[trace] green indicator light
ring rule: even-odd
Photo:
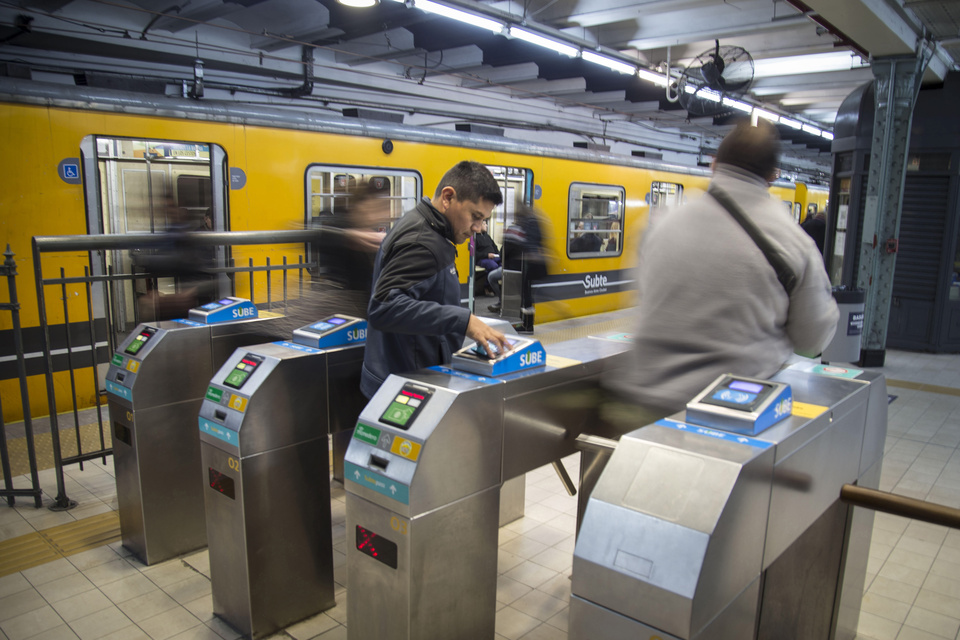
[[[362,423],[358,423],[355,429],[354,438],[372,445],[376,445],[379,441],[381,433],[380,430],[369,426]]]

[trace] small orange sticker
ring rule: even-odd
[[[391,452],[413,461],[417,461],[421,448],[421,444],[395,436],[391,448]]]
[[[134,373],[138,372],[139,365],[139,361],[132,359],[128,359],[126,365],[126,369]]]
[[[233,409],[244,413],[248,398],[234,394],[231,394],[228,406]]]
[[[826,412],[828,408],[824,406],[810,404],[806,403],[798,402],[794,400],[791,413],[796,416],[806,418],[815,418]]]

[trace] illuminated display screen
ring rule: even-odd
[[[227,475],[208,466],[209,476],[209,486],[218,492],[232,499],[235,499],[235,486],[234,479]]]
[[[748,412],[753,411],[768,397],[774,387],[760,383],[736,379],[728,377],[710,391],[709,395],[702,398],[704,403],[722,406]]]
[[[136,355],[155,333],[157,329],[150,328],[146,328],[126,347],[125,352],[132,355]]]
[[[226,305],[233,304],[235,301],[231,299],[227,298],[226,299],[222,299],[217,303],[221,305]]]
[[[381,562],[394,569],[397,568],[398,549],[397,544],[369,530],[357,525],[356,528],[356,548],[363,553]]]
[[[262,357],[253,355],[248,353],[244,355],[231,372],[227,376],[224,381],[224,385],[238,389],[242,387],[243,385],[263,360]]]
[[[737,380],[729,384],[729,388],[738,391],[744,391],[749,393],[758,394],[764,389],[764,386],[760,384]]]
[[[485,358],[489,357],[485,349],[480,344],[476,344],[473,349],[474,352],[481,356]],[[507,341],[509,344],[509,350],[513,350],[513,349],[519,341],[519,340],[506,337]],[[494,352],[493,356],[491,356],[495,358],[501,355],[501,354],[494,344],[490,344],[493,348]]]
[[[381,422],[393,425],[405,430],[409,429],[414,418],[432,396],[433,390],[423,386],[406,383],[401,389],[380,418]]]
[[[333,325],[341,325],[348,321],[344,318],[338,317],[331,317],[326,321]]]
[[[208,311],[217,309],[224,305],[217,302],[205,304],[200,307],[200,308]]]
[[[324,332],[334,328],[335,325],[329,322],[319,322],[311,326],[311,328],[320,332]]]

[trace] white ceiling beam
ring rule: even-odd
[[[532,62],[518,64],[484,68],[471,72],[472,78],[465,78],[460,81],[460,86],[466,88],[481,88],[490,84],[501,85],[519,81],[528,81],[538,78],[539,68],[537,64]]]

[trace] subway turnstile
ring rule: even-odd
[[[689,640],[763,639],[768,640],[855,638],[873,522],[873,511],[852,509],[839,501],[841,487],[848,482],[874,488],[878,485],[887,420],[886,384],[881,374],[805,364],[782,370],[770,380],[792,388],[791,415],[764,430],[737,402],[755,402],[757,393],[766,393],[755,380],[733,385],[721,380],[688,405],[687,411],[623,435],[591,495],[575,547],[568,637],[580,640],[646,639]]]
[[[259,638],[334,606],[334,589],[329,475],[328,432],[333,434],[344,425],[353,425],[366,401],[358,390],[367,322],[339,314],[294,331],[293,340],[238,348],[213,377],[199,413],[199,425],[214,612],[247,637]]]
[[[196,428],[196,416],[211,376],[237,347],[280,337],[282,316],[258,310],[247,300],[227,298],[191,311],[189,319],[142,324],[123,341],[113,358],[105,381],[112,429],[119,515],[123,545],[149,565],[204,547],[207,543],[203,504],[203,485],[200,470],[200,444]]]
[[[457,353],[450,367],[434,367],[403,376],[390,375],[361,414],[348,449],[345,467],[348,581],[348,637],[352,640],[488,640],[495,635],[498,528],[501,485],[506,481],[575,452],[575,438],[589,426],[596,383],[603,367],[615,364],[629,347],[629,343],[585,338],[552,346],[548,356],[535,340],[510,337],[516,343],[512,352],[490,360],[466,348]]]

